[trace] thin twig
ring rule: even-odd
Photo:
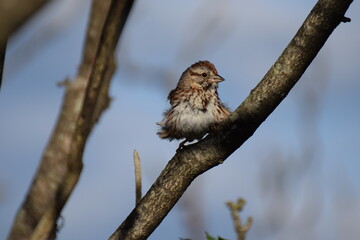
[[[0,42],[0,88],[1,90],[3,75],[4,67],[6,51],[7,43],[7,42],[6,40],[4,44],[1,44]]]
[[[347,17],[344,16],[342,20],[343,23],[351,22],[351,19]]]
[[[243,198],[239,198],[236,203],[230,201],[226,202],[226,204],[230,210],[232,218],[234,223],[234,227],[237,234],[237,239],[240,240],[245,240],[247,232],[248,232],[251,226],[253,221],[253,217],[248,217],[247,221],[246,221],[245,225],[242,225],[240,215],[239,213],[242,211],[244,206],[245,206],[246,202]]]
[[[140,158],[138,153],[135,149],[133,155],[134,160],[135,174],[135,178],[136,196],[136,205],[139,203],[142,197],[142,186],[141,171]]]

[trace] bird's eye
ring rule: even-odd
[[[207,73],[202,73],[203,78],[204,77],[207,77]]]

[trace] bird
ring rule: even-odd
[[[195,140],[200,140],[208,133],[215,129],[217,125],[231,113],[230,109],[220,100],[217,90],[220,82],[224,81],[224,78],[219,75],[214,65],[209,61],[205,60],[196,62],[186,69],[182,74],[175,89],[171,90],[168,96],[171,107],[163,113],[164,117],[162,121],[157,123],[160,127],[157,133],[160,138],[167,139],[171,141],[175,139],[186,139],[179,144],[179,149],[185,146],[185,142],[191,142]]]

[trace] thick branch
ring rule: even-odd
[[[55,237],[57,220],[65,203],[72,192],[80,176],[82,168],[82,157],[86,141],[94,125],[109,104],[108,89],[115,65],[113,56],[117,42],[134,0],[119,1],[115,0],[94,0],[88,28],[82,63],[77,77],[74,82],[65,81],[66,91],[60,115],[54,131],[45,151],[38,170],[25,200],[18,212],[8,239],[51,239]]]
[[[216,132],[210,134],[203,140],[198,143],[191,145],[180,151],[173,157],[144,197],[126,219],[112,235],[111,240],[119,239],[126,240],[134,239],[138,240],[145,239],[150,235],[176,203],[193,180],[199,175],[224,161],[252,135],[260,125],[274,110],[286,96],[300,78],[322,47],[332,32],[343,19],[344,14],[353,0],[319,0],[290,43],[262,80],[239,107],[224,122]]]
[[[8,38],[24,23],[35,13],[44,5],[51,0],[34,0],[30,1],[16,0],[0,0],[0,30],[1,28],[0,37],[0,45],[4,45]]]

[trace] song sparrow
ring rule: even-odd
[[[160,123],[156,123],[162,127],[157,133],[160,138],[171,140],[176,139],[185,139],[180,145],[181,148],[186,142],[190,142],[196,139],[199,140],[217,124],[229,115],[230,111],[220,100],[217,93],[218,83],[224,80],[218,73],[214,65],[208,61],[199,61],[185,70],[181,76],[176,88],[171,91],[168,96],[171,106],[164,114],[164,118]]]

